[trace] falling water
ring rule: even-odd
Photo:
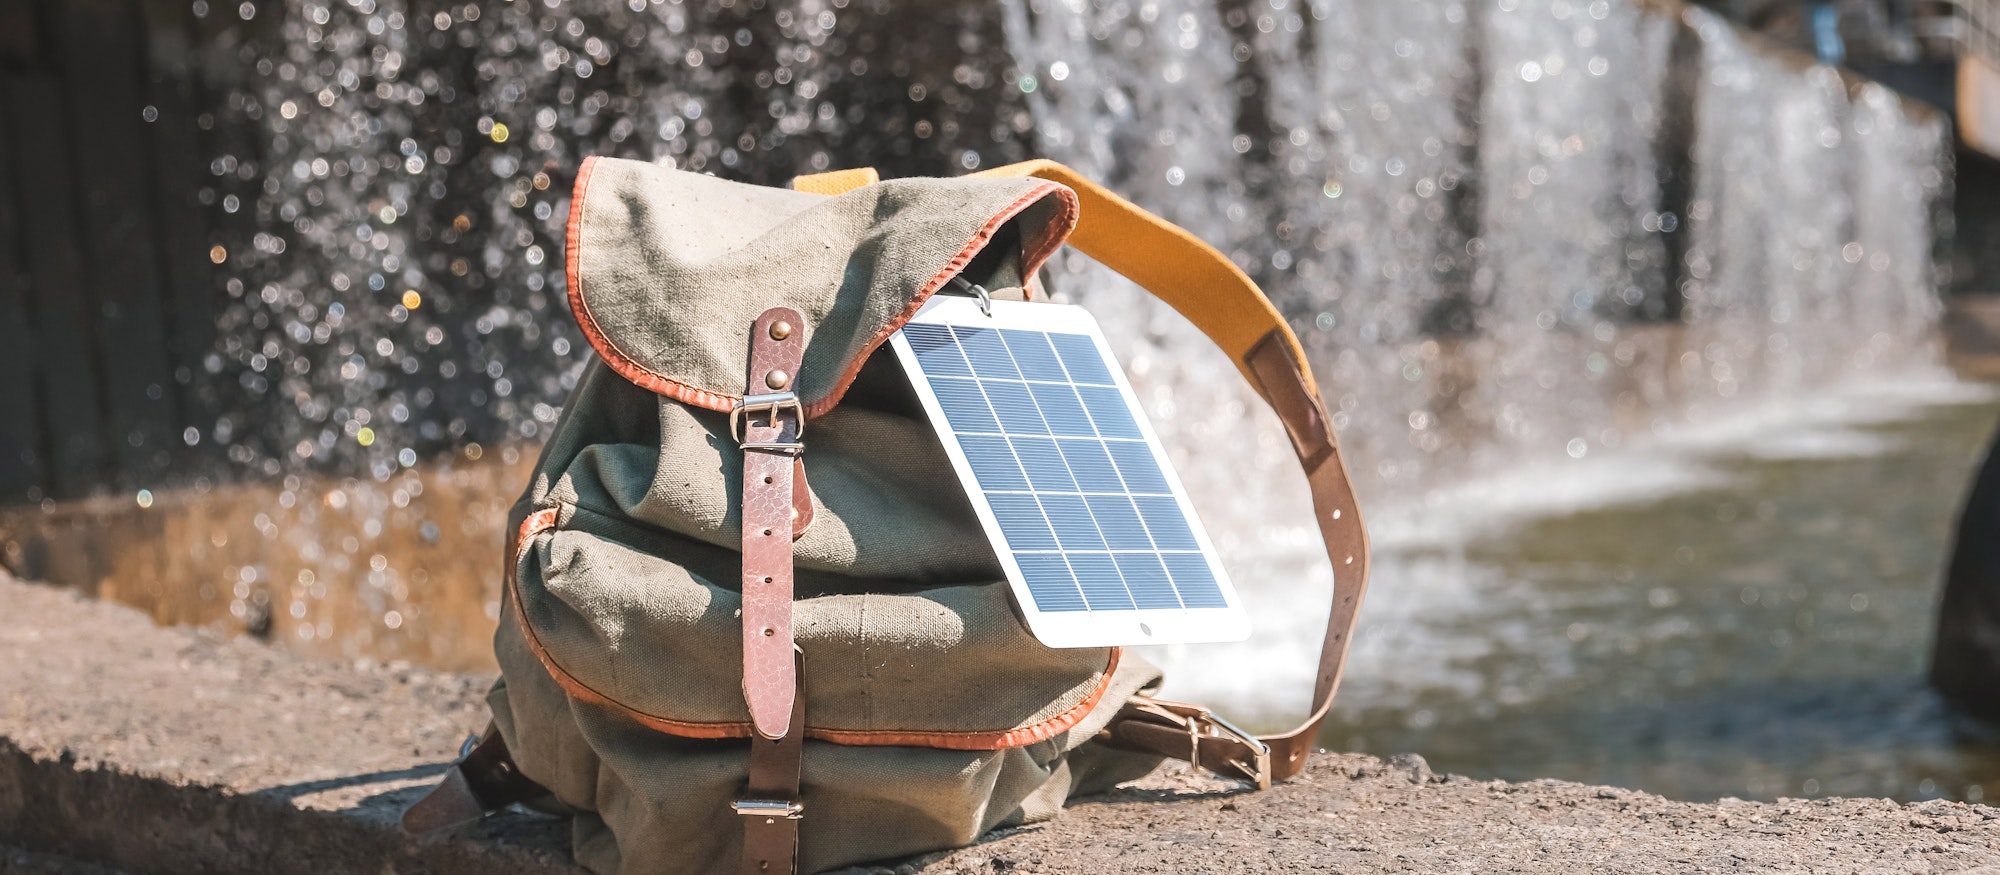
[[[1931,243],[1948,160],[1945,124],[1877,87],[1757,46],[1709,13],[1628,3],[1508,0],[1491,3],[1069,3],[1050,0],[1009,5],[1008,41],[1036,86],[1028,96],[1040,151],[1079,166],[1212,241],[1262,282],[1306,342],[1388,557],[1376,579],[1376,616],[1450,597],[1393,560],[1401,537],[1421,536],[1449,484],[1620,450],[1678,424],[1857,377],[1927,368],[1937,284]],[[1194,695],[1229,696],[1246,671],[1284,676],[1294,698],[1305,690],[1327,581],[1287,448],[1268,416],[1250,430],[1241,421],[1258,404],[1199,336],[1105,272],[1073,262],[1058,285],[1114,322],[1131,367],[1252,602],[1267,638],[1234,651],[1165,655]],[[1409,641],[1373,631],[1384,646],[1452,649],[1453,641]],[[1263,710],[1282,700],[1266,685],[1246,705]]]

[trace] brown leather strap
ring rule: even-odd
[[[752,736],[748,777],[743,797],[733,807],[744,822],[744,835],[740,866],[741,875],[767,875],[796,872],[799,821],[804,816],[800,790],[804,731],[803,653],[795,653],[795,673],[801,684],[795,692],[790,720],[795,730],[776,740]]]
[[[810,488],[806,479],[806,474],[802,454],[794,459],[793,468],[793,487],[792,504],[793,534],[794,540],[803,535],[811,525],[815,517]]]
[[[774,308],[761,315],[752,326],[749,376],[742,406],[731,419],[744,451],[742,510],[744,692],[754,727],[745,795],[732,805],[744,822],[744,842],[739,864],[744,875],[792,874],[796,867],[802,754],[805,729],[802,655],[795,646],[793,635],[793,539],[811,520],[810,492],[803,485],[803,411],[794,392],[805,344],[804,320],[790,308]]]
[[[1316,518],[1333,565],[1336,583],[1309,714],[1303,723],[1283,734],[1253,738],[1204,707],[1135,696],[1104,730],[1103,739],[1113,746],[1186,761],[1225,776],[1267,786],[1270,781],[1291,778],[1303,768],[1338,687],[1367,582],[1368,547],[1353,491],[1321,400],[1305,381],[1305,369],[1280,329],[1274,329],[1244,357],[1256,387],[1283,422],[1308,480]]]
[[[1101,738],[1110,746],[1181,760],[1229,778],[1245,781],[1266,790],[1273,779],[1269,746],[1202,706],[1137,696],[1126,704],[1102,732]]]
[[[401,823],[403,830],[409,835],[420,835],[474,821],[509,805],[547,795],[547,790],[521,773],[497,728],[489,725],[482,739],[455,763],[441,783],[404,811]]]
[[[796,310],[775,307],[759,317],[752,327],[749,376],[743,404],[732,419],[744,448],[742,507],[742,629],[745,697],[756,734],[767,739],[779,739],[789,734],[796,687],[792,617],[793,584],[794,476],[805,419],[793,390],[804,349],[804,322]]]
[[[1297,359],[1288,329],[1279,325],[1254,346],[1244,359],[1259,391],[1282,420],[1307,477],[1316,520],[1334,569],[1334,596],[1322,646],[1309,716],[1290,732],[1260,738],[1272,748],[1272,776],[1277,781],[1296,775],[1303,767],[1342,678],[1346,657],[1367,585],[1370,550],[1356,500],[1328,415],[1318,394],[1311,386],[1305,364]]]

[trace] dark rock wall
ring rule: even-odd
[[[2000,722],[2000,433],[1966,496],[1953,553],[1947,570],[1931,670],[1932,684],[1970,713]]]

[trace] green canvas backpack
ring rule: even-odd
[[[1366,581],[1366,540],[1328,418],[1295,337],[1252,281],[1210,246],[1052,162],[1030,162],[967,178],[876,180],[872,170],[803,177],[790,190],[752,186],[629,160],[591,159],[580,169],[567,225],[567,283],[573,314],[598,355],[569,400],[513,516],[490,729],[404,818],[412,833],[446,827],[517,802],[572,815],[574,856],[597,873],[814,871],[968,844],[990,829],[1053,818],[1068,799],[1141,777],[1170,757],[1261,787],[1301,769],[1335,690]],[[1311,484],[1314,507],[1338,580],[1309,718],[1291,732],[1257,739],[1202,707],[1154,699],[1161,672],[1122,648],[1052,649],[1036,641],[1016,614],[997,558],[885,340],[954,278],[1033,300],[1037,268],[1067,242],[1170,302],[1226,351],[1283,422]]]

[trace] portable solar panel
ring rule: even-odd
[[[1248,618],[1134,394],[1090,313],[1076,306],[998,301],[989,304],[966,298],[935,297],[891,340],[996,551],[1028,627],[1045,645],[1071,647],[1234,641],[1248,636]]]

